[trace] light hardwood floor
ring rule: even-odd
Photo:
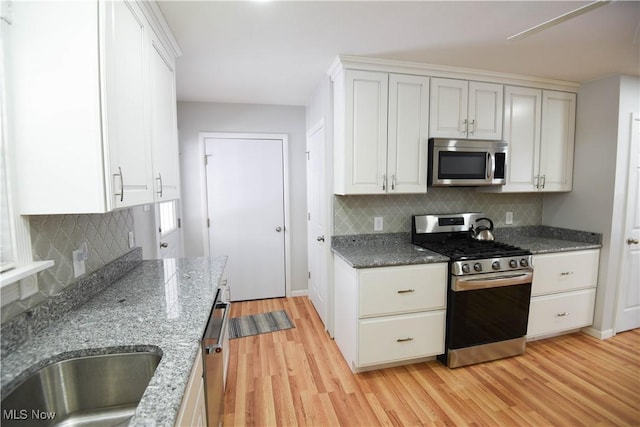
[[[232,305],[231,317],[285,309],[295,325],[294,329],[231,340],[231,357],[225,402],[224,426],[410,426],[433,425],[483,426],[640,426],[640,330],[626,332],[603,341],[578,333],[528,343],[526,355],[451,370],[435,361],[352,375],[333,340],[328,337],[312,305],[306,297],[296,297],[236,303]]]

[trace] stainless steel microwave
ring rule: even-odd
[[[502,185],[506,183],[505,173],[507,164],[508,143],[500,141],[466,140],[459,140],[431,138],[428,144],[429,149],[428,186],[481,186]]]

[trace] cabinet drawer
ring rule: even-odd
[[[359,318],[388,314],[396,314],[444,308],[446,304],[447,265],[443,263],[434,264],[367,269],[359,271]]]
[[[534,255],[534,276],[532,288],[532,296],[541,295],[597,286],[597,281],[599,258],[599,250],[595,250],[580,251],[538,255]]]
[[[430,356],[444,353],[445,313],[444,309],[430,312],[359,320],[359,328],[358,365],[362,366]]]
[[[556,295],[551,295],[532,298],[531,303],[529,317],[527,336],[532,337],[564,331],[591,325],[593,320],[595,297],[595,289],[589,289],[587,290],[577,291]]]

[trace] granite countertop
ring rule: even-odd
[[[2,360],[1,384],[4,395],[31,373],[52,362],[79,356],[134,351],[155,351],[163,356],[149,384],[129,425],[134,426],[173,426],[175,421],[204,330],[226,262],[226,257],[210,258],[176,259],[144,261],[105,290],[77,308],[64,315],[60,321],[38,333],[30,340]]]
[[[410,243],[410,236],[406,233],[392,233],[388,234],[359,235],[341,236],[332,236],[332,251],[354,268],[365,268],[446,262],[450,259],[440,254],[425,249]]]
[[[448,262],[449,258],[434,252],[423,249],[410,243],[410,233],[390,233],[388,234],[373,234],[338,236],[332,236],[332,251],[354,268],[367,268],[443,262]],[[601,245],[602,234],[543,226],[520,226],[518,227],[508,227],[496,229],[494,233],[497,241],[521,247],[530,250],[534,255],[547,253],[594,249],[599,249]]]

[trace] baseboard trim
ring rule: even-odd
[[[308,290],[294,290],[296,291],[291,291],[290,296],[291,297],[295,297],[308,296]]]
[[[590,336],[603,340],[610,338],[614,336],[614,333],[612,329],[605,330],[601,331],[593,328],[594,327],[587,327],[580,330],[584,333]]]

